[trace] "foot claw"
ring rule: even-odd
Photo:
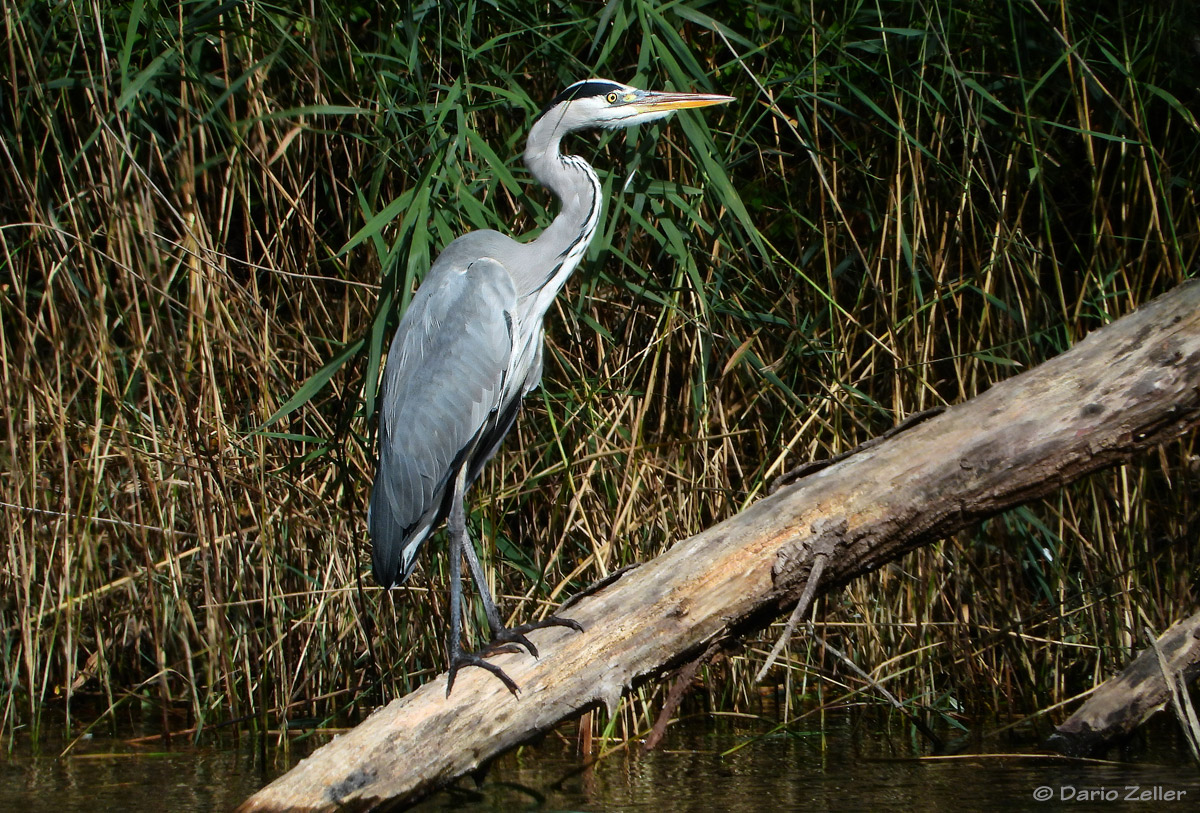
[[[537,657],[537,648],[525,635],[515,631],[506,629],[500,632],[484,651],[488,654],[504,651],[521,651],[520,647],[524,647],[532,657]]]
[[[484,669],[496,676],[515,697],[519,697],[519,687],[500,667],[485,660],[481,655],[459,652],[452,656],[450,665],[446,693],[446,697],[450,695],[458,669],[464,666],[476,666]]]
[[[549,616],[545,619],[509,628],[504,628],[494,631],[493,640],[479,653],[467,653],[460,650],[451,653],[446,695],[450,695],[458,669],[465,666],[476,666],[484,669],[496,676],[515,697],[519,696],[519,687],[500,667],[485,660],[485,657],[499,654],[520,652],[523,646],[533,657],[538,658],[538,650],[525,634],[533,630],[557,626],[570,628],[578,632],[583,632],[583,627],[572,619]]]
[[[528,638],[526,634],[532,630],[558,626],[572,629],[578,632],[583,632],[583,627],[577,622],[571,619],[551,615],[539,621],[531,622],[511,628],[505,628],[494,632],[493,643],[511,644],[524,646],[533,657],[538,658],[538,650]]]
[[[503,642],[493,641],[482,649],[479,653],[480,657],[488,657],[494,655],[510,653],[521,653],[520,642]]]

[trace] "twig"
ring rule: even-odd
[[[800,619],[808,610],[812,602],[829,556],[825,551],[819,551],[814,554],[813,564],[801,597],[791,615],[782,634],[772,649],[762,667],[755,677],[755,683],[761,683],[766,674],[790,639]]]
[[[678,708],[687,689],[701,666],[709,660],[721,647],[721,642],[714,642],[708,646],[702,654],[677,670],[675,680],[665,700],[662,708],[650,733],[643,743],[642,750],[648,752],[654,749],[660,742],[671,717]]]
[[[813,637],[827,650],[832,653],[857,675],[866,682],[892,704],[896,709],[909,718],[912,723],[931,743],[935,750],[941,750],[943,746],[941,739],[921,720],[911,712],[893,695],[889,691],[855,663],[844,653],[831,645],[814,632]]]
[[[871,448],[918,424],[943,413],[947,407],[938,406],[912,414],[879,436],[866,441],[849,450],[825,459],[806,462],[784,473],[772,481],[768,489],[768,494],[773,494],[781,488],[854,455]]]

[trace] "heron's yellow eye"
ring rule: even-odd
[[[615,92],[611,92],[607,95],[606,99],[608,103],[613,104],[617,103],[618,97]]]

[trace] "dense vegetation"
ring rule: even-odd
[[[445,559],[427,555],[407,588],[385,597],[370,581],[365,526],[380,361],[403,304],[441,245],[480,226],[523,234],[548,222],[554,203],[518,162],[529,118],[564,84],[594,74],[648,87],[724,91],[738,103],[626,133],[577,136],[568,145],[599,167],[609,199],[599,239],[549,315],[545,382],[474,491],[472,522],[506,610],[527,618],[615,567],[644,558],[752,502],[784,468],[850,448],[921,408],[960,401],[1040,361],[1196,272],[1200,241],[1199,10],[1192,0],[1075,2],[951,0],[752,4],[724,0],[363,3],[320,0],[308,5],[138,0],[128,5],[16,0],[4,6],[4,69],[0,74],[0,318],[3,322],[0,509],[5,540],[0,576],[0,721],[6,734],[50,720],[92,724],[137,713],[174,731],[233,723],[260,731],[357,716],[443,668]],[[1018,717],[1069,699],[1124,663],[1147,627],[1161,629],[1197,604],[1195,436],[1137,464],[1101,475],[928,549],[817,603],[817,632],[925,718],[971,726],[993,714]],[[828,650],[801,634],[777,675],[792,713],[819,705],[882,700]],[[760,710],[753,675],[772,633],[702,674],[712,708]],[[620,714],[620,732],[645,731],[659,690],[648,686]]]

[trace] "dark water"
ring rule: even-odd
[[[847,810],[1034,810],[1200,809],[1200,774],[1189,761],[1184,743],[1167,724],[1145,738],[1137,753],[1120,762],[1075,762],[1040,758],[1032,747],[1016,748],[1018,756],[975,755],[920,760],[924,748],[905,727],[847,718],[826,719],[823,733],[797,725],[790,733],[762,734],[766,727],[707,720],[674,727],[655,753],[616,752],[587,768],[569,738],[551,734],[540,744],[503,757],[478,789],[470,779],[421,803],[420,811],[623,810],[674,813],[680,811]],[[141,810],[228,811],[304,755],[306,746],[264,752],[244,742],[241,747],[176,747],[168,751],[94,737],[65,757],[12,755],[0,765],[0,810],[20,813]]]

